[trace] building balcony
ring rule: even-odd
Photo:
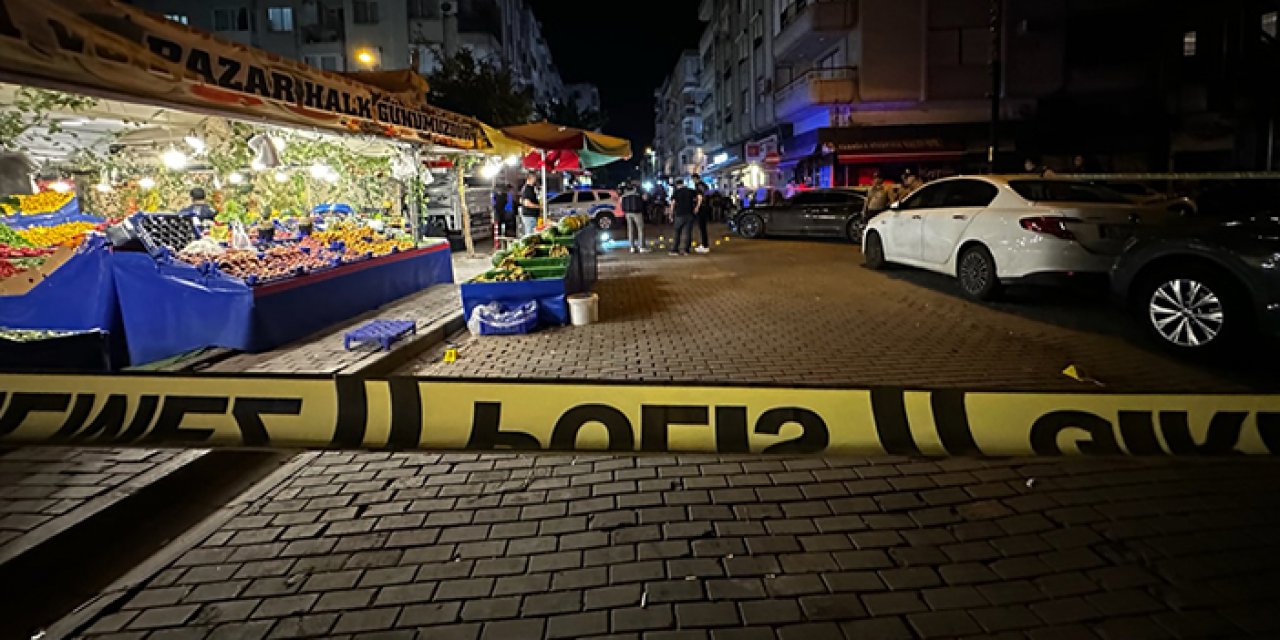
[[[780,119],[791,119],[815,108],[826,108],[832,105],[853,103],[859,100],[857,69],[848,67],[832,68],[812,69],[778,90],[774,94],[776,116]]]
[[[774,46],[775,56],[779,65],[795,64],[814,60],[833,45],[835,41],[847,35],[856,24],[856,3],[852,0],[797,0],[779,16],[780,30],[775,37]]]

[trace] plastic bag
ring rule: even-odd
[[[236,249],[245,250],[252,249],[253,245],[249,238],[247,233],[244,228],[243,224],[239,221],[234,221],[232,224],[232,229],[231,248]]]
[[[467,324],[469,331],[476,336],[526,334],[536,329],[538,318],[538,301],[530,301],[515,307],[508,307],[499,302],[492,302],[474,308]]]

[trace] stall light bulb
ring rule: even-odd
[[[516,166],[520,160],[519,156],[512,155],[505,158],[505,164],[508,166]]]
[[[340,176],[335,170],[331,169],[324,175],[323,179],[331,184],[335,184],[340,180]]]
[[[138,185],[141,189],[148,190],[155,187],[156,183],[154,179],[150,177],[144,177],[138,181]]]
[[[228,175],[228,180],[230,184],[237,185],[244,183],[244,176],[237,172],[233,172]]]
[[[324,179],[333,170],[326,165],[318,163],[312,165],[309,170],[310,176],[316,179]]]
[[[53,182],[49,185],[49,189],[58,193],[65,193],[71,190],[72,186],[64,180],[58,180]]]
[[[500,165],[491,164],[487,164],[481,168],[480,175],[485,179],[492,179],[497,175],[500,169]]]
[[[275,178],[276,182],[282,183],[288,181],[288,176],[284,171],[280,171],[275,173]]]
[[[285,150],[286,146],[286,142],[284,139],[277,137],[269,137],[278,154],[282,154]]]
[[[96,185],[96,190],[100,193],[108,193],[112,191],[112,186],[105,182],[103,182]]]
[[[168,169],[176,171],[186,168],[188,158],[184,153],[174,148],[171,148],[162,153],[161,158],[162,164]]]
[[[184,137],[184,140],[187,145],[191,147],[196,154],[200,154],[204,153],[206,146],[205,142],[199,137],[195,135],[189,135]]]
[[[255,171],[260,171],[265,168],[265,164],[256,158],[250,162],[250,166],[251,170]]]

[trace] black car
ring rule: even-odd
[[[758,238],[768,235],[841,237],[860,243],[863,226],[862,213],[864,197],[856,192],[832,189],[814,189],[799,193],[776,204],[757,204],[742,210],[733,220],[730,226],[745,238]]]
[[[1245,344],[1253,337],[1280,335],[1280,189],[1277,184],[1230,184],[1206,191],[1197,197],[1199,211],[1173,223],[1145,228],[1130,240],[1110,273],[1113,292],[1128,304],[1146,331],[1163,346],[1184,354],[1216,353]]]

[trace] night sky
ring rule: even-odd
[[[599,87],[604,110],[609,118],[603,132],[629,138],[637,154],[652,140],[654,115],[653,92],[673,69],[682,50],[696,47],[704,25],[697,18],[698,0],[657,0],[619,5],[638,8],[621,20],[614,19],[615,11],[601,11],[600,0],[530,0],[533,11],[540,20],[555,61],[565,82],[591,82]]]

